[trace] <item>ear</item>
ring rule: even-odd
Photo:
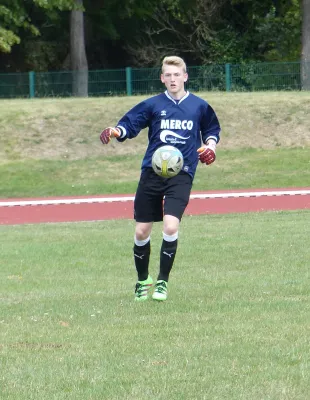
[[[160,79],[161,77],[161,82],[164,83],[165,83],[163,74],[161,74]]]
[[[187,82],[188,78],[188,74],[186,72],[184,75],[184,82]]]

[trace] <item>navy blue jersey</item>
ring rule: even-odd
[[[118,140],[122,141],[136,137],[142,129],[148,128],[148,135],[149,143],[144,157],[142,163],[142,170],[151,166],[152,155],[157,148],[163,145],[167,144],[175,146],[182,152],[184,159],[183,170],[193,177],[194,177],[198,162],[198,158],[197,149],[204,143],[211,138],[218,142],[220,138],[220,127],[218,119],[212,107],[204,100],[188,92],[181,100],[175,100],[166,92],[150,98],[140,103],[134,107],[121,118],[117,125],[121,130],[122,134]]]

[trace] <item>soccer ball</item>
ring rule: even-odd
[[[152,157],[152,167],[155,173],[160,176],[165,178],[169,178],[177,175],[181,170],[183,166],[183,156],[179,149],[173,146],[169,145],[165,145],[158,148],[154,153]]]

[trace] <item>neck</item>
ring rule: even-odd
[[[169,96],[175,100],[179,100],[183,98],[186,94],[187,92],[186,90],[182,90],[181,92],[176,93],[172,93],[168,91]]]

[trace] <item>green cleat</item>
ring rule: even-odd
[[[142,281],[138,281],[136,284],[135,291],[135,301],[144,301],[148,299],[148,294],[153,284],[153,281],[151,277],[149,275],[147,279],[147,280]]]
[[[156,283],[154,292],[152,297],[154,300],[161,301],[165,301],[167,298],[167,282],[163,280],[160,280]]]

